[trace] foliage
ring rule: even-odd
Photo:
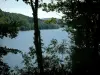
[[[21,22],[17,20],[15,20],[11,15],[9,18],[6,16],[10,16],[7,14],[2,12],[2,10],[0,10],[0,39],[2,39],[4,37],[8,37],[12,38],[16,37],[18,32],[18,28]],[[21,53],[21,51],[16,49],[9,48],[5,47],[1,47],[0,45],[0,74],[3,75],[10,75],[10,68],[7,63],[4,63],[2,59],[3,57],[4,56],[8,54],[9,53],[15,53],[13,54]],[[17,18],[17,17],[16,16],[16,18]]]
[[[65,68],[66,66],[65,70],[66,68],[66,70],[71,69],[71,68],[66,67],[67,65],[67,63],[70,59],[69,55],[70,57],[70,52],[68,43],[64,40],[59,44],[57,40],[56,39],[52,39],[54,40],[51,40],[51,43],[48,45],[49,46],[44,49],[46,54],[46,56],[44,56],[45,58],[44,62],[45,60],[46,63],[45,64],[47,67],[52,68],[54,66],[56,66],[56,68],[59,68],[60,65],[60,68],[63,64]],[[66,58],[67,58],[67,59],[66,60]],[[48,63],[48,66],[47,65]]]
[[[43,72],[43,67],[44,67],[44,64],[43,63],[44,61],[42,62],[43,58],[42,58],[42,49],[41,49],[41,37],[40,37],[40,30],[39,30],[39,25],[38,25],[38,14],[37,13],[38,13],[38,7],[40,6],[38,4],[40,1],[37,0],[34,1],[34,0],[23,0],[26,4],[29,4],[31,7],[32,8],[32,12],[33,12],[34,30],[35,30],[35,33],[34,34],[35,37],[34,38],[35,49],[37,50],[35,52],[36,52],[36,56],[37,56],[37,62],[38,62],[38,66],[40,70],[40,73]],[[23,57],[26,57],[24,59],[25,60],[25,65],[29,67],[27,67],[29,72],[32,65],[29,62],[31,62],[31,60],[30,60],[31,58],[30,57],[31,55],[29,56],[26,55],[26,54],[23,55]],[[64,49],[65,50],[64,45],[61,45],[60,47],[57,46],[59,48],[59,50]],[[55,55],[53,57],[55,57],[56,60],[58,60],[58,58],[56,59]],[[59,52],[61,52],[63,54],[64,52],[63,51],[62,52],[60,51]],[[55,61],[55,64],[57,61]],[[51,5],[50,7],[52,7]],[[27,60],[29,60],[28,62]],[[32,55],[32,56],[34,56]],[[18,0],[17,0],[18,1]],[[53,11],[53,10],[52,10]],[[58,52],[58,51],[57,52]],[[54,61],[54,60],[53,60]],[[30,64],[30,65],[29,65]],[[31,66],[30,66],[31,65]],[[31,70],[32,70],[32,69]]]
[[[72,33],[74,37],[75,45],[72,49],[73,50],[72,55],[72,70],[73,74],[79,75],[92,74],[97,74],[99,75],[100,73],[99,74],[100,63],[99,65],[100,61],[99,48],[100,41],[99,37],[98,32],[100,32],[100,27],[99,23],[100,19],[100,0],[56,0],[56,2],[47,4],[45,3],[44,2],[43,7],[45,4],[45,11],[52,11],[57,10],[55,11],[61,12],[65,15],[63,17],[64,23],[65,21],[69,28],[71,29],[69,29]]]
[[[42,50],[43,48],[43,64],[45,72],[43,73],[47,72],[45,73],[50,73],[52,70],[52,72],[56,72],[57,69],[59,74],[61,72],[63,72],[61,71],[60,71],[62,68],[63,65],[63,70],[64,71],[66,71],[66,73],[70,72],[71,67],[70,63],[71,63],[70,57],[69,56],[71,53],[68,47],[68,45],[64,39],[61,43],[57,43],[59,42],[55,39],[52,39],[50,44],[46,47],[43,45]],[[16,67],[15,71],[18,71],[14,74],[20,74],[18,75],[22,74],[21,75],[29,73],[30,74],[40,73],[39,72],[39,68],[37,66],[38,61],[37,63],[36,52],[36,50],[32,47],[28,48],[31,50],[27,53],[24,53],[22,54],[24,66],[22,69],[18,69],[20,68]],[[63,55],[63,58],[62,60],[61,56],[59,56],[60,54]],[[63,54],[67,54],[65,53],[69,54],[67,56]],[[62,49],[59,48],[63,47],[62,48]],[[55,67],[55,71],[54,69]]]
[[[3,28],[7,28],[5,27],[9,26],[9,32],[10,33],[14,34],[13,35],[15,34],[11,32],[10,29],[12,30],[12,29],[17,31],[18,30],[23,30],[21,31],[29,30],[33,30],[34,29],[34,25],[32,17],[29,17],[21,14],[13,13],[5,12],[0,9],[0,25],[3,24],[3,27],[1,27],[0,30],[3,30],[1,32],[4,31],[2,32],[7,32],[5,31],[4,30]],[[38,18],[39,28],[42,29],[55,29],[60,28],[58,26],[60,25],[50,24],[45,23],[45,20],[39,19]],[[5,30],[7,30],[8,28],[6,29]],[[6,22],[6,26],[5,24]],[[6,34],[5,35],[6,37]]]
[[[18,53],[23,53],[21,51],[17,49],[13,49],[4,47],[0,47],[0,74],[3,75],[10,75],[11,71],[10,72],[10,68],[7,63],[4,63],[2,59],[3,57],[4,56],[5,56],[9,53],[17,54]]]
[[[45,20],[45,23],[48,24],[56,24],[56,18],[52,18],[49,20]]]
[[[38,22],[38,12],[39,2],[43,1],[41,0],[23,0],[23,2],[26,2],[24,3],[29,4],[32,10],[33,15],[34,29],[34,43],[36,51],[37,60],[38,64],[38,67],[40,70],[41,75],[44,71],[43,64],[42,48],[41,45],[41,36]],[[18,1],[20,0],[16,0]]]
[[[2,10],[0,10],[0,38],[3,38],[5,35],[5,37],[10,36],[8,37],[13,38],[17,36],[18,31],[18,27],[19,27],[21,23],[20,20],[16,20],[12,17],[13,16],[8,17],[9,15],[5,13],[2,12]],[[16,15],[16,19],[18,18]]]

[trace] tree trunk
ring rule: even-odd
[[[33,4],[32,0],[31,1],[31,5],[33,13],[34,27],[34,41],[36,52],[37,58],[38,66],[40,70],[41,75],[44,71],[43,68],[43,61],[42,54],[41,43],[41,39],[40,32],[38,24],[38,0],[35,0],[35,6],[33,6]]]
[[[94,60],[95,58],[94,62],[95,66],[95,71],[97,74],[98,75],[100,74],[100,60],[99,49],[99,45],[100,39],[99,41],[100,37],[98,33],[100,32],[100,28],[99,23],[100,25],[99,21],[100,23],[100,15],[99,13],[98,17],[96,25],[97,24],[96,32],[94,34],[94,53],[93,51],[94,55]]]

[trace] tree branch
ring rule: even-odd
[[[34,14],[35,8],[33,4],[34,3],[33,0],[30,0],[30,4],[33,12]]]

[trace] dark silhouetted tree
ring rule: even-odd
[[[75,31],[73,31],[74,38],[75,42],[75,46],[73,47],[72,60],[72,73],[77,75],[94,74],[99,75],[100,63],[99,65],[100,61],[99,48],[100,41],[99,37],[100,38],[98,34],[100,31],[100,24],[99,26],[100,22],[99,23],[100,19],[100,0],[58,0],[54,3],[49,3],[47,6],[44,2],[44,5],[48,7],[48,8],[45,7],[44,11],[54,11],[55,8],[57,10],[55,11],[62,12],[64,14],[63,19],[63,20],[68,26],[69,27],[73,29],[71,31],[75,29]]]
[[[39,1],[42,1],[40,0],[23,0],[25,3],[30,5],[32,9],[33,14],[32,12],[33,16],[34,28],[34,41],[36,52],[37,57],[38,67],[40,68],[40,72],[42,75],[43,69],[43,62],[42,53],[41,44],[41,40],[40,31],[38,23],[38,13]],[[19,0],[17,0],[17,1],[18,1]]]
[[[18,32],[18,28],[20,23],[19,21],[15,21],[11,16],[10,19],[5,16],[6,17],[0,17],[0,39],[3,39],[3,37],[8,37],[12,38],[16,37]],[[0,74],[3,75],[10,75],[10,68],[7,63],[4,63],[3,60],[3,56],[7,55],[8,53],[12,53],[17,54],[19,52],[20,53],[22,52],[17,49],[14,49],[0,46]],[[0,14],[1,13],[3,14],[1,14],[0,15],[1,16],[6,14],[3,13],[2,12],[2,10],[0,10]]]

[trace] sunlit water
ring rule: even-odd
[[[13,48],[18,49],[24,52],[28,52],[29,51],[29,47],[33,46],[33,42],[34,32],[33,30],[31,31],[21,31],[19,32],[17,37],[13,39],[7,38],[0,39],[0,46],[5,46],[9,48]],[[64,39],[68,41],[69,40],[68,35],[69,34],[65,31],[62,30],[64,29],[54,29],[50,30],[41,30],[41,36],[43,40],[44,45],[47,46],[49,43],[50,45],[50,40],[55,39],[59,40],[57,41],[60,42]],[[8,55],[4,57],[4,62],[8,63],[8,65],[12,67],[17,66],[22,67],[23,66],[22,61],[22,59],[21,54],[15,54],[17,55],[9,53]]]

